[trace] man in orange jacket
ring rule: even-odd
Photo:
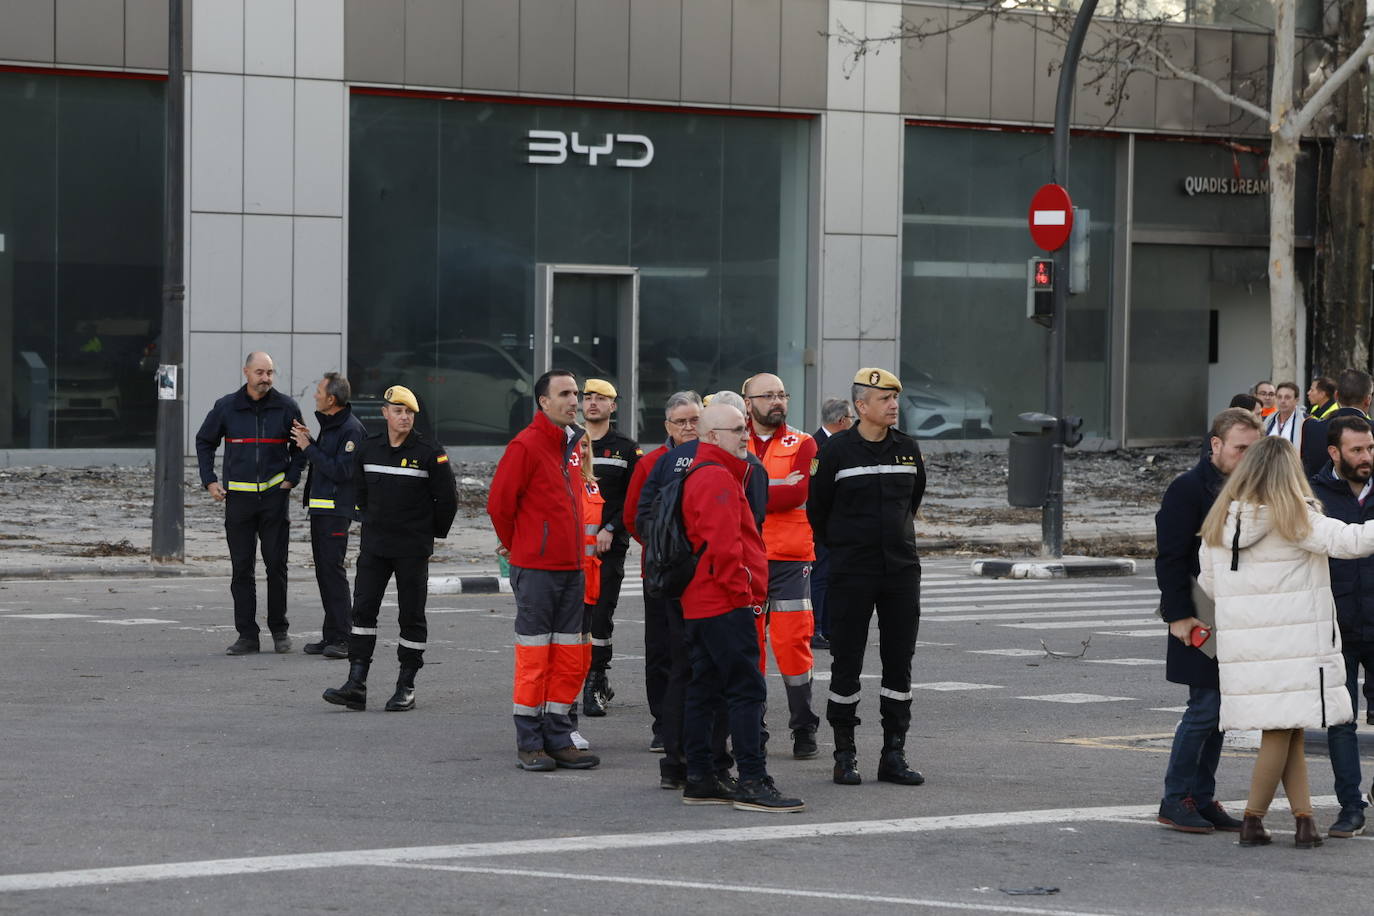
[[[577,445],[585,432],[575,424],[579,394],[574,376],[565,370],[550,370],[536,382],[534,393],[539,408],[529,426],[511,441],[497,466],[486,507],[501,545],[497,553],[510,559],[510,581],[516,600],[516,652],[513,696],[518,755],[517,765],[526,770],[547,771],[560,767],[589,769],[599,765],[599,758],[574,747],[570,714],[587,673],[589,657],[583,627],[583,549],[580,460]]]
[[[763,373],[746,380],[741,391],[748,405],[750,427],[749,450],[761,460],[768,476],[767,514],[762,528],[769,570],[768,615],[763,619],[786,690],[795,759],[810,759],[818,754],[816,735],[819,719],[811,705],[814,660],[811,645],[814,629],[809,577],[815,558],[812,532],[806,514],[810,466],[817,453],[815,439],[786,423],[789,396],[779,376]]]

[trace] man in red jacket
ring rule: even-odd
[[[565,370],[551,370],[537,380],[534,392],[539,409],[529,426],[512,439],[497,466],[486,508],[501,545],[497,553],[510,559],[510,580],[517,604],[513,701],[519,766],[526,770],[549,771],[559,767],[589,769],[599,765],[599,758],[574,747],[570,714],[588,670],[591,655],[583,633],[583,547],[580,462],[577,445],[585,432],[575,424],[579,394],[574,376]]]
[[[683,798],[684,804],[731,804],[737,809],[770,812],[804,811],[804,801],[782,796],[768,775],[760,731],[767,690],[759,665],[759,648],[755,620],[768,596],[768,566],[764,546],[745,495],[749,431],[742,413],[733,406],[719,404],[707,407],[701,418],[700,441],[693,466],[683,483],[682,512],[685,531],[699,557],[695,575],[681,599],[692,672],[687,692],[683,731],[688,776]],[[730,735],[739,771],[738,786],[732,790],[713,773],[712,727],[722,695],[727,706]]]

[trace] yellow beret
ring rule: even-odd
[[[409,388],[400,385],[389,387],[384,394],[384,400],[388,403],[407,406],[415,413],[420,412],[417,398]]]
[[[854,384],[876,389],[902,391],[902,385],[897,377],[884,369],[872,367],[859,369],[853,380]]]
[[[712,394],[707,394],[702,398],[703,407],[709,406],[714,395]]]
[[[600,379],[587,379],[583,386],[583,394],[598,394],[615,400],[618,396],[616,389],[610,382]]]

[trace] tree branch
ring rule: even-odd
[[[1299,135],[1306,129],[1339,88],[1355,73],[1374,52],[1374,28],[1366,33],[1361,44],[1333,71],[1326,77],[1317,81],[1315,89],[1307,101],[1292,119],[1292,129]]]
[[[1223,89],[1219,84],[1207,78],[1174,64],[1162,50],[1152,45],[1144,45],[1133,39],[1125,39],[1129,43],[1134,44],[1152,56],[1175,78],[1191,82],[1206,89],[1218,98],[1227,103],[1243,110],[1267,123],[1272,119],[1271,113],[1252,102]]]

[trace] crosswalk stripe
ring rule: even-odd
[[[1153,623],[1159,625],[1161,635],[1165,632],[1162,621],[1157,617],[1147,617],[1128,620],[1102,620],[1080,621],[1076,620],[1035,622],[1031,623],[1003,624],[998,625],[1005,628],[1030,629],[1059,629],[1110,626],[1114,627],[1141,626]]]
[[[1106,598],[1152,600],[1158,603],[1158,592],[1077,590],[1058,590],[1053,592],[1044,592],[1036,594],[1019,593],[993,596],[964,594],[931,596],[922,593],[922,603],[934,605],[958,602],[980,602],[995,603],[1001,600],[1022,601],[1033,599],[1040,600],[1059,598],[1087,599],[1092,598]]]
[[[998,621],[1016,620],[1020,621],[1037,620],[1052,621],[1075,618],[1111,616],[1129,616],[1139,614],[1145,608],[1137,607],[1109,608],[1095,607],[1086,609],[1059,611],[1045,611],[1033,613],[1014,612],[994,613],[923,616],[923,622],[939,622]],[[1078,625],[1072,622],[1067,625]],[[1121,625],[1129,625],[1123,621]],[[1163,623],[1156,618],[1156,622]]]
[[[1098,600],[1076,602],[1062,601],[1049,604],[1031,602],[995,604],[974,604],[928,608],[922,607],[923,618],[928,615],[933,619],[952,613],[971,611],[984,612],[1030,610],[1063,616],[1062,612],[1088,610],[1095,614],[1098,610],[1130,608],[1140,610],[1156,607],[1156,603],[1140,601],[1114,602],[1106,602]]]

